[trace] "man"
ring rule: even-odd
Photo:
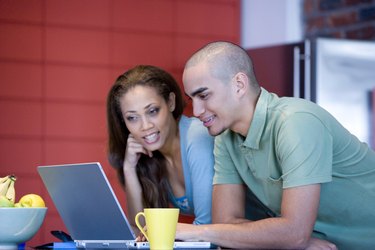
[[[183,83],[186,94],[192,99],[194,115],[199,118],[208,129],[210,134],[215,136],[215,170],[213,194],[212,215],[213,225],[191,227],[179,225],[176,237],[184,240],[195,239],[210,241],[222,246],[236,248],[298,248],[319,247],[327,249],[375,249],[375,153],[338,123],[330,114],[314,103],[298,98],[280,98],[260,87],[254,74],[251,60],[245,51],[237,45],[226,42],[215,42],[207,45],[194,54],[186,64],[183,75]],[[245,197],[247,192],[252,193],[259,199],[265,208],[276,215],[258,220],[248,220],[252,216],[245,213]]]

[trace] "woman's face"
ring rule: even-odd
[[[128,129],[137,141],[150,151],[159,150],[165,146],[170,136],[176,125],[176,121],[173,116],[172,111],[174,110],[175,100],[175,96],[171,92],[168,104],[163,97],[158,94],[153,87],[137,86],[128,91],[128,92],[120,98],[120,106],[125,123]]]

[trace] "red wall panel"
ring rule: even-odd
[[[233,5],[232,7],[230,1],[226,2],[192,1],[177,1],[177,11],[176,9],[177,17],[176,28],[178,32],[185,33],[199,34],[204,36],[215,35],[226,37],[235,37],[239,32],[240,26],[238,25],[239,13],[237,9]]]
[[[106,154],[106,142],[107,138],[105,106],[107,93],[118,75],[138,64],[152,64],[168,70],[180,84],[182,89],[181,76],[185,61],[196,49],[213,40],[227,40],[239,43],[240,17],[240,0],[160,0],[156,1],[144,0],[56,0],[52,1],[38,0],[0,0],[0,177],[14,172],[18,177],[16,187],[17,199],[27,193],[34,192],[43,196],[49,209],[43,225],[37,234],[27,245],[34,246],[56,240],[50,233],[51,230],[66,230],[36,170],[38,165],[100,161],[121,204],[126,212],[126,198],[113,169],[109,165]],[[184,112],[191,115],[191,103]]]
[[[19,21],[38,22],[39,24],[42,20],[42,14],[43,0],[16,0],[18,1],[10,0],[0,0],[0,15],[1,19],[5,19]]]
[[[40,136],[42,133],[42,104],[38,102],[18,101],[13,101],[0,100],[0,112],[1,116],[0,125],[0,135],[9,135],[36,136]]]
[[[78,138],[83,139],[87,138],[98,139],[104,138],[106,134],[105,105],[104,103],[93,105],[76,103],[49,103],[46,107],[46,132],[47,137],[70,138]]]
[[[23,137],[18,138],[10,137],[8,138],[0,137],[0,175],[1,177],[5,176],[9,174],[14,174],[17,176],[21,174],[32,175],[32,174],[36,175],[35,166],[41,162],[42,162],[43,156],[42,149],[43,151],[42,142],[39,138],[32,139]],[[17,194],[18,192],[18,187],[27,187],[27,184],[22,181],[17,183]]]
[[[17,63],[11,62],[0,62],[0,70],[1,74],[0,95],[2,97],[29,98],[35,98],[40,99],[42,96],[42,71],[43,73],[42,65],[38,64],[30,64],[18,62]]]
[[[292,44],[271,46],[273,47],[251,49],[247,50],[248,53],[252,59],[254,67],[254,71],[260,85],[266,89],[281,96],[293,96],[293,52],[295,46],[303,46],[297,43]]]
[[[106,154],[105,140],[89,141],[79,141],[65,140],[67,141],[48,139],[46,142],[46,156],[45,163],[51,165],[66,163],[92,162],[99,162],[103,163],[107,162],[105,152]]]
[[[60,24],[69,26],[73,27],[82,26],[93,26],[97,27],[106,28],[110,27],[111,5],[111,1],[105,0],[94,0],[96,1],[88,0],[66,0],[62,1],[46,1],[46,24]]]
[[[162,0],[154,1],[144,0],[132,1],[115,0],[113,3],[113,15],[112,17],[114,29],[123,29],[130,30],[138,32],[141,31],[162,32],[172,32],[174,25],[174,12],[175,10],[174,5],[174,0]]]
[[[66,28],[47,28],[46,33],[46,61],[56,62],[94,64],[109,64],[109,34],[107,31],[74,29]]]
[[[0,58],[5,59],[32,60],[37,60],[37,61],[42,59],[42,27],[33,25],[29,25],[9,24],[0,23],[0,32],[1,36],[0,43]]]
[[[107,95],[108,87],[113,82],[110,78],[110,71],[108,68],[98,67],[70,66],[72,65],[48,65],[45,74],[46,80],[45,95],[48,100],[61,100],[72,101],[76,100],[87,101],[91,101],[104,103]]]
[[[113,33],[113,45],[112,49],[113,57],[113,63],[117,65],[125,65],[148,64],[156,65],[160,67],[168,68],[173,66],[173,55],[171,52],[173,49],[173,37],[162,34],[142,32],[143,33]]]
[[[16,195],[18,199],[24,195],[30,193],[34,193],[42,195],[43,197],[47,196],[47,194],[44,187],[41,178],[30,178],[31,175],[20,174],[17,176],[17,180],[15,184],[16,191]],[[31,169],[33,169],[33,175],[35,175],[35,177],[37,177],[36,166],[35,166]],[[45,202],[50,204],[50,203],[46,197]]]

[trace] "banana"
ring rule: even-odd
[[[15,201],[15,189],[14,185],[16,180],[16,177],[13,175],[9,175],[0,179],[0,195],[6,196],[9,200]]]
[[[0,195],[5,195],[11,182],[11,180],[12,179],[8,178],[2,183],[0,183]]]
[[[15,178],[10,177],[11,181],[11,182],[8,188],[6,195],[5,195],[7,199],[12,201],[14,204],[15,200],[15,186],[14,188],[15,182]]]
[[[0,178],[0,184],[6,181],[10,176],[8,174],[7,176]]]

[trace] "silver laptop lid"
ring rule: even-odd
[[[38,171],[67,229],[74,240],[135,240],[135,235],[127,219],[100,164],[97,161],[93,163],[71,164],[47,166],[39,166]]]

